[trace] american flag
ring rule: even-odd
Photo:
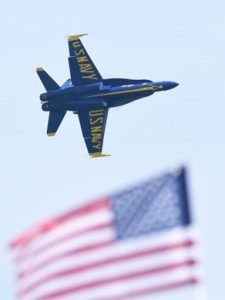
[[[191,222],[185,177],[185,169],[174,172],[169,172],[158,177],[151,179],[118,193],[91,202],[57,217],[38,224],[13,241],[11,245],[14,251],[16,266],[18,288],[17,293],[18,299],[27,300],[48,300],[52,299],[75,300],[110,300],[139,299],[145,295],[185,286],[193,285],[199,282],[196,232]]]

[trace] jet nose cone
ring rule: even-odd
[[[174,88],[179,85],[178,83],[169,81],[167,82],[165,82],[165,89],[168,90]]]
[[[177,87],[179,84],[180,83],[172,82],[172,86],[173,84],[172,88]]]

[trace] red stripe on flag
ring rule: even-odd
[[[136,252],[124,255],[119,255],[121,256],[107,258],[102,260],[83,265],[73,268],[68,269],[63,271],[57,272],[51,275],[49,275],[37,281],[31,285],[26,288],[23,292],[26,293],[37,288],[41,285],[44,284],[49,281],[57,278],[79,273],[88,270],[100,267],[111,264],[125,261],[137,258],[149,256],[156,254],[157,254],[168,251],[172,251],[184,248],[189,248],[193,246],[194,242],[190,240],[187,240],[182,243],[178,243],[154,248],[151,247],[151,248]],[[31,275],[30,271],[27,275],[27,277]]]
[[[23,258],[22,256],[21,256],[16,259],[17,261],[17,263],[23,263],[24,260],[26,260],[28,255],[30,256],[39,255],[43,253],[44,251],[48,250],[57,245],[63,242],[65,242],[84,234],[97,231],[100,230],[112,227],[112,222],[107,222],[109,223],[100,224],[84,229],[82,229],[78,231],[70,233],[59,238],[40,247],[35,250],[32,250],[28,253],[24,254]]]
[[[31,273],[33,273],[41,269],[42,268],[46,267],[50,264],[56,262],[61,259],[67,257],[83,253],[99,249],[112,245],[113,241],[111,239],[105,241],[93,244],[90,244],[86,246],[84,246],[61,253],[60,254],[50,258],[40,263],[31,271],[26,271],[17,275],[19,278],[24,276],[27,275],[31,275]]]
[[[154,287],[142,289],[129,293],[124,293],[123,295],[111,297],[103,298],[96,298],[92,300],[127,300],[141,296],[152,294],[160,292],[165,292],[173,289],[185,287],[186,286],[198,284],[200,281],[200,280],[194,277],[191,277],[191,278],[184,280],[182,280],[161,285],[158,285]]]
[[[107,197],[102,199],[98,200],[71,211],[60,216],[56,218],[48,220],[42,223],[32,227],[32,228],[16,239],[10,243],[10,247],[13,248],[19,247],[23,247],[30,243],[32,239],[37,237],[38,235],[43,234],[50,231],[59,226],[63,223],[75,218],[81,217],[87,214],[89,214],[97,210],[108,206],[108,201]]]
[[[79,292],[88,289],[95,288],[101,286],[127,280],[141,277],[146,276],[154,275],[154,274],[168,271],[187,266],[192,266],[196,264],[196,260],[192,259],[189,259],[182,262],[165,265],[160,267],[152,268],[140,271],[132,272],[118,276],[114,276],[114,277],[97,280],[73,286],[73,287],[61,290],[54,292],[50,292],[35,299],[38,300],[47,300],[54,299],[58,297],[62,297],[67,295],[73,293]],[[19,295],[24,296],[27,294],[23,292]]]

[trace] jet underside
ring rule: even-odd
[[[112,89],[102,86],[102,90],[96,91],[98,92],[90,93],[89,91],[81,93],[77,92],[76,87],[72,87],[65,89],[63,89],[53,93],[49,92],[41,95],[42,105],[42,109],[45,111],[56,111],[61,110],[72,111],[76,112],[82,110],[92,109],[99,108],[110,108],[119,106],[124,105],[138,99],[146,97],[151,95],[155,92],[149,91],[142,91],[141,93],[133,92],[132,91],[141,87],[137,84],[131,89],[127,89],[127,91],[123,88],[119,87]],[[106,88],[108,89],[106,92]]]
[[[84,47],[80,39],[81,35],[68,36],[69,55],[68,59],[70,71],[71,79],[67,80],[61,87],[41,68],[37,68],[37,72],[47,92],[40,95],[43,111],[49,111],[49,116],[47,132],[49,136],[55,135],[67,111],[72,111],[78,115],[79,120],[83,136],[87,149],[91,157],[98,157],[105,156],[102,152],[104,136],[108,112],[109,108],[120,106],[151,95],[156,92],[163,91],[173,88],[179,84],[170,81],[158,82],[153,82],[149,80],[137,80],[118,78],[103,79]]]

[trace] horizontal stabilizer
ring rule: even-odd
[[[46,90],[46,91],[55,90],[59,89],[60,87],[49,75],[43,68],[38,67],[36,70],[38,75],[44,86]]]
[[[47,132],[48,136],[54,136],[58,129],[66,113],[66,111],[62,111],[58,112],[50,112],[49,115],[48,125]]]

